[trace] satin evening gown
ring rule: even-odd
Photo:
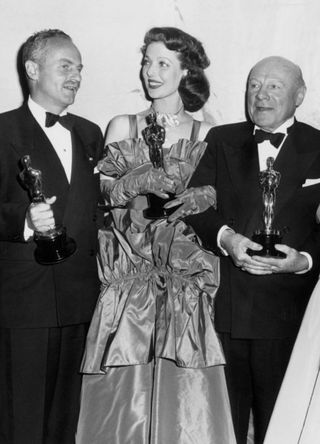
[[[182,221],[168,223],[166,219],[148,220],[143,217],[143,211],[147,206],[146,196],[138,196],[125,207],[111,209],[111,225],[99,232],[100,249],[99,264],[101,291],[91,324],[81,370],[84,374],[81,398],[81,408],[76,440],[77,444],[235,444],[231,415],[224,374],[224,357],[214,326],[214,300],[219,283],[219,259],[213,254],[203,249],[193,231]],[[101,172],[116,179],[138,168],[151,168],[147,145],[134,134],[132,138],[108,145],[106,156],[98,165]],[[191,140],[181,139],[165,151],[165,167],[178,183],[176,193],[184,190],[207,145],[196,140],[195,133],[199,125],[195,123]]]
[[[269,425],[265,439],[264,444],[315,444],[320,443],[320,377],[319,373],[320,369],[320,280],[312,293],[303,319],[282,385],[275,406]]]

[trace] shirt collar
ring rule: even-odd
[[[32,99],[29,95],[28,102],[28,106],[33,116],[40,125],[41,127],[45,127],[46,115],[46,110]],[[67,113],[66,109],[60,113],[60,116],[64,115],[68,114]]]
[[[271,132],[276,133],[282,133],[286,135],[288,132],[287,133],[288,128],[292,126],[294,123],[294,117],[291,117],[275,130]],[[257,129],[261,129],[259,126],[255,125],[254,128],[253,134],[255,134],[255,132]]]

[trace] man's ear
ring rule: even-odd
[[[39,67],[37,63],[33,61],[29,60],[28,59],[25,63],[25,68],[27,76],[30,80],[37,80],[38,78]]]
[[[304,86],[300,86],[302,87],[298,88],[296,98],[296,107],[299,107],[303,101],[306,93],[306,87]]]

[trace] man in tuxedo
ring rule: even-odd
[[[226,374],[236,435],[238,444],[246,444],[250,410],[254,411],[255,443],[262,443],[266,429],[287,365],[295,338],[310,294],[318,277],[320,252],[319,229],[315,216],[320,199],[320,131],[294,119],[295,110],[303,101],[306,89],[300,68],[282,57],[269,57],[257,63],[250,72],[247,85],[247,110],[251,121],[215,127],[207,134],[208,147],[191,181],[190,186],[214,185],[217,193],[217,210],[212,207],[205,212],[188,218],[205,245],[221,255],[221,280],[216,302],[216,327],[219,332],[227,360]],[[276,249],[286,257],[261,257],[257,254],[263,246],[251,240],[254,231],[264,229],[265,206],[259,180],[259,174],[266,169],[267,161],[271,156],[274,160],[273,169],[278,173],[275,194],[276,200],[271,209],[273,228],[282,230],[283,240],[276,243]]]
[[[99,191],[98,175],[93,172],[102,151],[102,134],[98,126],[87,120],[65,112],[66,108],[73,103],[80,85],[82,65],[81,55],[69,36],[59,30],[45,30],[32,35],[23,45],[22,56],[30,94],[28,100],[19,108],[0,115],[0,345],[0,443],[44,444],[73,444],[78,414],[81,379],[79,371],[87,329],[99,292],[99,284],[96,262],[97,236],[97,203]],[[77,250],[62,262],[46,265],[37,262],[34,255],[36,245],[32,238],[35,232],[42,233],[61,225],[66,227],[67,235],[76,241]],[[31,167],[41,172],[44,202],[30,202],[28,192],[19,178],[22,157],[30,155]]]

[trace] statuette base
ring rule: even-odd
[[[66,231],[64,227],[60,227],[43,233],[39,232],[35,232],[34,239],[37,246],[34,253],[36,261],[40,264],[45,265],[50,265],[57,264],[62,262],[72,255],[76,250],[76,244],[74,240],[66,236]]]
[[[263,231],[258,231],[253,234],[252,239],[255,242],[263,246],[263,249],[258,251],[254,250],[248,250],[248,254],[253,255],[266,257],[285,258],[286,256],[284,253],[275,249],[275,244],[279,244],[282,243],[282,236],[278,230],[273,230],[270,234]]]
[[[158,219],[165,218],[171,215],[181,204],[178,204],[177,206],[167,209],[163,206],[171,200],[175,199],[176,196],[172,193],[168,193],[169,198],[165,199],[159,197],[159,196],[152,194],[147,194],[148,204],[148,208],[143,211],[143,216],[147,219]]]

